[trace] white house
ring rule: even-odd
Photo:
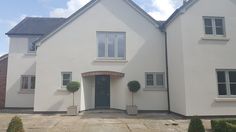
[[[126,105],[131,105],[131,94],[126,86],[129,81],[136,80],[141,83],[141,90],[135,94],[134,103],[138,106],[139,110],[150,111],[169,111],[187,116],[198,115],[236,115],[236,63],[233,59],[236,55],[235,48],[236,38],[232,35],[236,34],[236,17],[233,12],[236,12],[236,2],[233,0],[190,0],[186,2],[165,22],[157,22],[133,2],[130,0],[93,0],[87,4],[68,18],[26,18],[10,31],[6,34],[10,37],[10,45],[8,63],[6,98],[5,108],[34,108],[34,112],[51,112],[66,111],[66,108],[72,104],[72,95],[66,91],[65,87],[71,81],[77,81],[81,82],[81,88],[76,94],[76,103],[80,108],[80,110],[87,110],[101,108],[111,108],[125,110]]]

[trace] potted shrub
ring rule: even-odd
[[[77,106],[75,106],[74,101],[74,93],[79,90],[80,86],[80,83],[78,82],[70,82],[67,86],[67,90],[72,93],[73,93],[73,106],[68,107],[67,112],[68,115],[77,115]]]
[[[129,90],[132,94],[132,105],[128,105],[126,108],[127,112],[127,114],[132,115],[137,115],[138,111],[138,109],[136,105],[134,105],[134,103],[133,99],[134,101],[133,97],[134,99],[133,94],[137,92],[138,92],[138,91],[140,88],[140,83],[137,81],[130,81],[128,84],[128,88]]]

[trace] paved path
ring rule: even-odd
[[[121,112],[112,112],[108,113],[96,112],[85,112],[77,116],[67,116],[62,114],[52,115],[30,114],[12,114],[0,113],[0,132],[5,132],[7,128],[8,124],[12,117],[16,115],[22,118],[24,126],[26,132],[186,132],[188,125],[189,121],[176,116],[163,113],[143,113],[136,116],[129,116]],[[204,124],[207,130],[210,128],[210,124],[209,120],[204,120]]]

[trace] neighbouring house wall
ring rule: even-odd
[[[169,82],[170,102],[170,110],[173,112],[178,113],[184,115],[186,114],[186,97],[185,86],[185,82],[184,67],[185,69],[183,55],[184,57],[183,50],[183,41],[182,30],[183,24],[181,16],[178,16],[174,21],[169,24],[166,30],[167,34],[167,42],[168,58],[169,78]]]
[[[8,57],[9,56],[5,55],[1,57],[0,60],[0,108],[4,108],[5,106],[5,102],[6,86],[7,71]]]
[[[84,83],[94,82],[85,78],[85,80],[81,77],[81,73],[92,71],[113,71],[125,73],[125,77],[123,78],[111,80],[111,108],[125,109],[126,105],[131,104],[131,95],[127,87],[128,81],[137,80],[141,82],[141,89],[135,96],[135,103],[139,108],[141,110],[167,110],[167,94],[166,90],[158,91],[145,91],[145,72],[165,72],[165,64],[164,35],[153,25],[122,0],[116,1],[118,0],[101,0],[100,2],[80,16],[42,44],[38,49],[37,54],[37,70],[36,74],[37,78],[34,111],[65,111],[67,107],[71,104],[71,97],[65,92],[57,92],[61,90],[61,72],[68,71],[72,72],[72,80],[78,80]],[[126,32],[126,61],[97,61],[97,48],[96,31],[117,31]],[[90,93],[85,95],[86,91],[93,91],[90,85],[83,84],[76,98],[76,103],[80,105],[81,110],[92,108],[94,104],[93,99],[95,97],[86,98],[91,95],[95,95]],[[84,102],[90,102],[88,106],[85,106]],[[91,89],[86,89],[87,86]]]
[[[10,36],[10,45],[8,59],[7,83],[6,92],[6,100],[5,107],[9,107],[28,108],[32,108],[34,103],[34,94],[32,91],[28,92],[25,92],[21,91],[21,76],[24,75],[35,75],[35,70],[36,64],[35,59],[35,55],[31,54],[28,54],[28,44],[29,36]]]
[[[184,66],[186,94],[187,113],[186,114],[187,116],[198,115],[236,115],[236,101],[234,98],[230,101],[221,101],[219,102],[215,99],[218,98],[218,89],[217,82],[216,69],[236,69],[236,63],[235,59],[236,53],[235,51],[236,47],[236,36],[235,38],[236,30],[235,31],[236,23],[236,18],[235,14],[236,10],[236,4],[235,0],[200,0],[194,5],[188,9],[186,13],[182,15],[182,29],[183,37]],[[204,37],[204,29],[203,16],[214,16],[225,17],[226,34],[226,38],[231,39],[228,41],[206,40],[202,40],[202,37]]]

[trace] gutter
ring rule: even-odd
[[[167,38],[167,33],[164,29],[163,31],[165,36],[165,52],[166,66],[166,73],[167,87],[167,92],[168,106],[168,113],[171,113],[170,106],[170,99],[169,84],[169,74],[168,59],[168,50],[166,49],[168,49],[167,45],[168,47],[167,43],[168,45]]]

